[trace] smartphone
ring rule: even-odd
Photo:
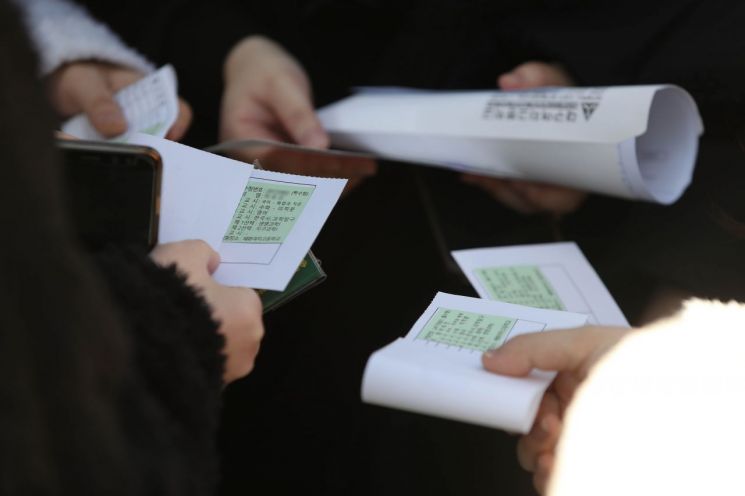
[[[107,245],[135,245],[150,249],[157,243],[158,235],[159,211],[162,170],[162,158],[156,150],[145,146],[77,140],[57,140],[57,146],[62,154],[68,201],[76,230],[81,241],[91,249],[98,249]]]

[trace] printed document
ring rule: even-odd
[[[221,264],[214,276],[222,284],[272,290],[284,290],[313,243],[342,193],[347,180],[300,176],[255,169],[228,222],[219,248]]]
[[[535,370],[525,378],[504,377],[487,371],[482,367],[481,356],[484,351],[497,348],[510,338],[522,334],[554,329],[579,327],[586,323],[587,315],[553,310],[548,310],[447,294],[438,293],[430,305],[406,335],[374,353],[369,359],[363,376],[362,397],[365,402],[517,432],[527,433],[532,425],[543,395],[553,378],[553,373]]]
[[[628,327],[628,323],[615,301],[577,245],[572,242],[554,243],[462,250],[451,252],[454,258],[474,288],[482,298],[540,308],[569,311],[588,315],[588,322],[597,325],[619,326]]]
[[[669,204],[677,200],[690,183],[703,126],[696,104],[684,89],[668,85],[593,88],[545,88],[521,91],[420,91],[368,89],[319,110],[319,116],[335,147],[372,153],[380,157],[435,165],[471,173],[545,182],[602,194]]]

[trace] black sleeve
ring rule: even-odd
[[[205,302],[186,282],[174,267],[162,268],[157,266],[142,252],[111,249],[97,256],[98,265],[130,332],[138,386],[150,397],[153,410],[148,416],[150,423],[160,424],[161,433],[143,432],[142,424],[123,416],[130,423],[132,448],[139,456],[142,472],[147,473],[152,466],[159,480],[180,485],[179,494],[209,494],[215,490],[218,478],[216,439],[221,396],[224,359],[221,353],[224,342]],[[136,417],[142,410],[134,411],[124,404],[123,409]],[[169,488],[166,494],[175,494]]]

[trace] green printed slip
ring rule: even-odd
[[[505,317],[481,314],[460,310],[444,308],[438,308],[432,317],[420,332],[415,339],[428,341],[473,350],[484,351],[499,347],[509,334],[517,320]]]
[[[259,181],[251,179],[247,185],[224,238],[224,242],[231,243],[283,243],[307,204],[313,193],[314,186],[301,185]]]
[[[491,298],[498,301],[546,309],[567,310],[557,293],[538,266],[526,265],[528,266],[511,266],[480,268],[474,270],[479,281],[487,290]]]

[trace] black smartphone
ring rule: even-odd
[[[109,244],[122,245],[137,245],[150,249],[157,243],[158,235],[159,209],[162,168],[162,159],[157,151],[145,146],[76,140],[58,140],[57,145],[63,155],[63,164],[68,193],[69,205],[77,232],[82,242],[91,249],[97,249]]]

